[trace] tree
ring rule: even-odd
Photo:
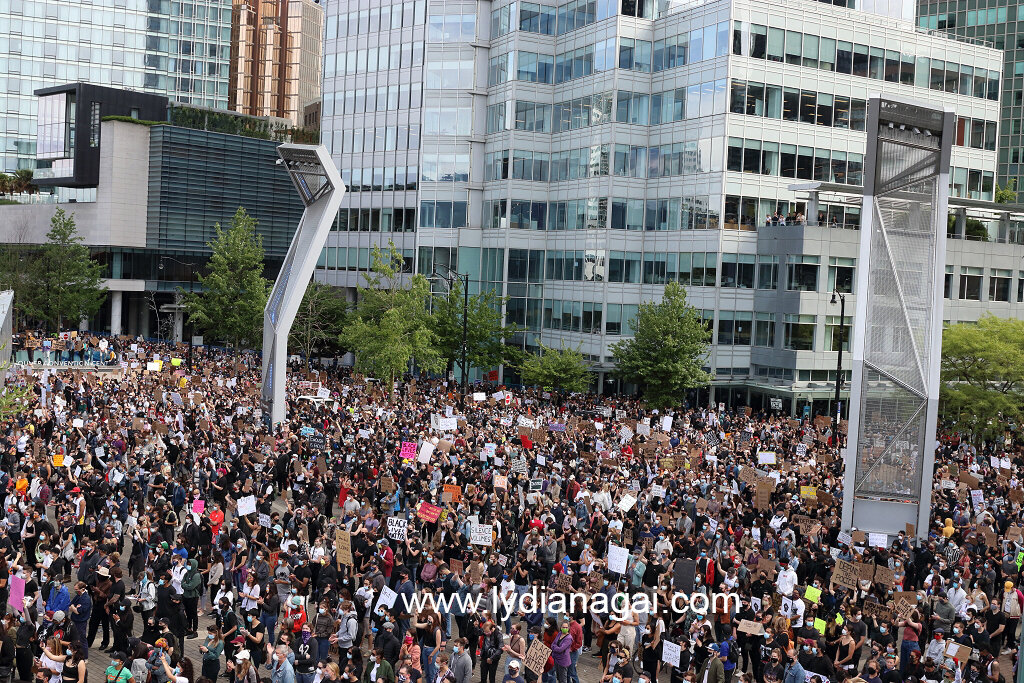
[[[343,326],[343,322],[348,306],[338,289],[316,281],[311,281],[307,288],[291,328],[289,339],[289,347],[302,353],[305,357],[308,371],[310,356],[336,346],[338,335]]]
[[[687,389],[709,385],[712,377],[701,368],[709,344],[711,333],[696,310],[686,302],[686,291],[677,283],[671,282],[665,286],[662,301],[642,303],[631,323],[634,333],[633,338],[618,342],[611,347],[617,364],[616,374],[623,380],[637,384],[650,402],[660,406],[676,405],[683,401]]]
[[[0,172],[0,195],[4,195],[12,193],[13,180],[12,176],[5,173]]]
[[[34,183],[34,172],[30,169],[19,169],[14,172],[11,187],[11,192],[16,194],[21,193],[32,194],[38,192],[38,188]]]
[[[225,232],[218,223],[214,226],[215,238],[207,245],[211,251],[207,275],[198,274],[197,278],[202,290],[185,297],[185,304],[190,320],[215,340],[225,341],[237,349],[246,343],[255,344],[261,338],[263,314],[269,291],[269,281],[263,277],[264,253],[262,238],[255,230],[257,221],[240,206],[232,219],[231,225]]]
[[[994,201],[997,203],[1012,203],[1017,200],[1016,179],[1010,179],[1005,186],[1001,187],[997,184],[995,188],[994,197]]]
[[[28,409],[34,396],[31,386],[18,386],[8,383],[0,386],[0,424],[17,416]],[[5,375],[10,365],[10,361],[0,361],[0,378]],[[6,344],[0,346],[0,358],[4,355]]]
[[[468,297],[467,354],[467,364],[471,367],[490,368],[519,358],[515,356],[516,349],[505,344],[504,340],[516,332],[515,326],[502,326],[501,313],[502,298],[492,290],[486,290]],[[434,330],[438,337],[437,349],[444,362],[445,372],[451,372],[455,365],[461,361],[464,302],[464,287],[462,279],[456,278],[447,293],[433,295],[431,308]]]
[[[47,235],[47,242],[42,245],[35,256],[28,254],[29,263],[21,273],[24,305],[22,309],[27,316],[42,321],[49,331],[62,330],[66,321],[76,326],[81,319],[90,317],[98,311],[107,295],[102,283],[104,267],[90,258],[89,251],[78,234],[73,214],[69,215],[59,207],[51,219],[51,228]]]
[[[375,245],[372,255],[372,271],[364,275],[366,286],[358,288],[358,302],[348,324],[339,336],[340,343],[355,353],[355,369],[382,380],[389,391],[395,379],[409,368],[410,362],[414,360],[420,369],[431,372],[440,372],[445,365],[437,349],[438,339],[428,309],[431,296],[429,282],[423,275],[417,274],[409,278],[409,287],[403,287],[401,282],[403,258],[391,242],[386,253]]]
[[[969,239],[975,239],[979,241],[989,241],[989,234],[988,229],[981,220],[974,218],[966,218],[964,225],[964,238]],[[947,237],[951,238],[956,235],[956,213],[949,213],[947,220]]]
[[[941,405],[944,418],[956,421],[980,437],[1002,435],[1006,422],[1018,420],[1024,415],[1024,321],[1015,319],[1001,319],[987,314],[976,323],[960,323],[949,327],[943,331],[941,373]]]
[[[38,270],[36,261],[39,257],[39,247],[20,243],[7,243],[0,246],[0,290],[14,290],[15,328],[20,328],[20,322],[31,307],[32,294],[37,285],[35,281],[35,274]]]
[[[527,354],[520,363],[520,371],[524,384],[560,389],[570,392],[584,392],[590,388],[593,378],[587,362],[579,350],[570,348],[552,349],[541,344],[541,354]]]

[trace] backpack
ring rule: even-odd
[[[738,665],[739,657],[738,646],[734,638],[729,638],[727,642],[729,646],[727,658],[728,662],[734,665]]]

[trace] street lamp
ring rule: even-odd
[[[467,364],[468,312],[469,273],[460,274],[444,264],[434,264],[433,275],[443,278],[448,284],[450,297],[451,289],[456,279],[462,279],[464,289],[461,361],[460,365],[461,371],[461,389],[463,405],[465,405],[465,399],[467,388],[468,368]],[[439,268],[443,269],[446,273],[438,273]]]
[[[838,297],[840,305],[839,338],[838,346],[836,384],[835,389],[836,419],[836,430],[841,418],[840,390],[842,385],[842,360],[845,324],[845,294],[839,293],[835,288],[832,294],[830,304],[835,305]]]
[[[164,260],[168,260],[174,262],[180,265],[189,267],[190,271],[190,283],[189,291],[190,295],[194,293],[195,275],[195,270],[196,264],[189,262],[184,262],[168,256],[162,256],[159,261],[158,266],[158,270],[163,271],[165,270]],[[187,362],[190,375],[193,371],[193,343],[192,336],[190,333],[189,338],[189,342]]]

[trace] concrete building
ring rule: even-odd
[[[763,0],[574,0],[556,5],[525,2],[374,3],[352,0],[327,5],[322,134],[350,189],[322,259],[317,278],[351,290],[357,286],[372,247],[393,241],[414,269],[429,276],[437,263],[468,273],[475,287],[493,287],[507,297],[506,318],[527,330],[512,343],[579,346],[599,373],[600,390],[615,391],[610,345],[627,335],[639,302],[658,297],[666,280],[679,280],[713,329],[714,343],[706,365],[715,377],[711,400],[732,405],[767,405],[769,398],[782,398],[791,410],[825,410],[834,389],[838,330],[853,318],[866,100],[875,91],[953,107],[961,130],[951,160],[951,208],[960,205],[955,234],[990,241],[952,240],[948,251],[946,320],[974,320],[985,311],[1017,315],[1024,291],[1014,207],[993,207],[1002,54],[996,50],[915,30],[911,0],[836,5],[808,0],[772,4]],[[847,295],[846,320],[831,302],[833,290]],[[820,182],[815,193],[793,187]],[[507,368],[503,380],[517,381]]]
[[[322,62],[323,10],[318,0],[233,0],[229,109],[253,116],[271,116],[288,119],[296,126],[302,126],[305,107],[320,97]]]
[[[74,217],[82,241],[107,268],[106,286],[112,294],[88,327],[93,330],[182,340],[183,329],[175,292],[189,289],[194,274],[203,272],[217,223],[226,228],[240,206],[256,219],[266,253],[265,277],[274,278],[287,251],[303,208],[286,173],[277,163],[277,145],[287,139],[266,133],[290,125],[284,120],[253,119],[234,113],[177,105],[164,98],[138,93],[119,93],[78,83],[40,90],[40,99],[62,96],[63,122],[48,119],[49,105],[42,105],[40,128],[67,129],[68,122],[83,120],[83,110],[90,113],[94,95],[125,109],[102,110],[126,120],[99,120],[96,149],[85,143],[92,137],[79,127],[74,144],[56,166],[66,171],[45,181],[59,187],[84,187],[93,191],[94,200],[57,204]],[[43,242],[56,206],[52,204],[0,205],[0,243],[37,244]],[[151,119],[133,122],[128,111],[141,107]],[[40,140],[54,140],[60,136],[48,133]],[[162,115],[154,115],[162,101]]]
[[[1024,180],[1024,95],[1024,62],[1024,5],[1004,3],[990,6],[965,0],[936,2],[932,0],[917,0],[917,24],[921,29],[942,32],[962,40],[990,46],[1003,51],[1003,77],[999,94],[1002,106],[999,124],[999,138],[998,183],[1005,186],[1012,181],[1019,192]],[[964,134],[975,134],[972,129]]]
[[[227,104],[231,7],[230,0],[121,0],[111,3],[84,3],[77,0],[13,0],[0,3],[0,171],[7,172],[22,168],[36,168],[36,89],[77,81],[161,94],[188,104],[224,108]]]

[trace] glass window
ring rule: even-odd
[[[962,266],[961,271],[959,285],[959,299],[966,300],[980,301],[981,299],[983,276],[983,269],[979,268]]]
[[[757,312],[754,324],[754,336],[753,345],[761,347],[774,347],[775,343],[775,313],[769,313]]]
[[[856,259],[854,258],[840,257],[829,257],[828,290],[830,292],[836,291],[842,293],[849,293],[853,292],[854,274]]]
[[[790,256],[787,262],[787,288],[791,291],[816,291],[819,265],[819,256],[796,255]]]
[[[816,320],[816,316],[800,314],[785,314],[784,349],[814,351],[814,336]]]

